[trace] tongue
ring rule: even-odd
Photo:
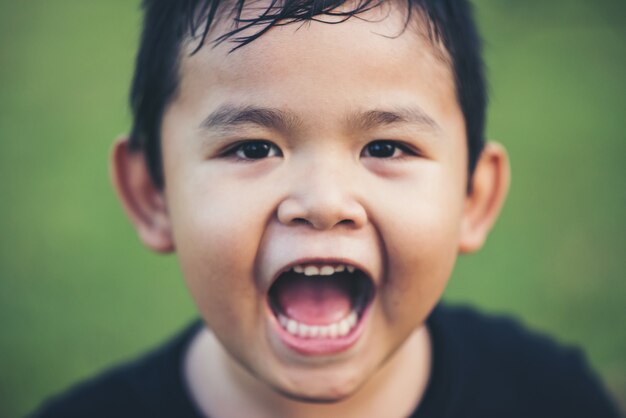
[[[348,315],[351,309],[350,282],[337,275],[322,277],[308,277],[297,274],[289,274],[288,277],[281,278],[276,284],[275,295],[282,311],[290,318],[302,323],[313,325],[326,325],[340,321]]]

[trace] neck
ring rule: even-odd
[[[431,343],[427,328],[423,326],[412,333],[403,344],[369,380],[353,395],[347,399],[331,404],[318,404],[302,402],[286,398],[252,375],[227,353],[211,331],[205,328],[193,340],[185,358],[185,376],[193,400],[201,412],[209,418],[222,418],[243,416],[258,417],[282,417],[307,418],[323,416],[360,417],[405,417],[410,415],[418,405],[425,391],[430,373],[431,361]]]

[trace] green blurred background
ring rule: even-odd
[[[130,119],[126,100],[141,20],[137,1],[0,1],[0,342],[0,417],[22,416],[50,395],[121,360],[129,359],[160,342],[196,315],[174,257],[156,256],[143,249],[120,209],[109,184],[107,160],[113,138],[129,129]],[[479,0],[475,4],[485,40],[492,95],[488,129],[489,137],[503,142],[509,148],[513,169],[512,191],[502,217],[484,250],[479,255],[462,257],[446,294],[448,300],[474,304],[489,312],[508,312],[534,328],[551,334],[564,343],[583,346],[590,361],[623,406],[626,402],[626,295],[625,261],[626,239],[625,125],[626,2],[605,0],[595,2],[564,0],[541,1]]]

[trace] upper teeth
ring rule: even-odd
[[[298,265],[291,267],[294,272],[303,274],[306,276],[315,276],[313,275],[329,276],[333,274],[338,272],[342,272],[346,270],[351,273],[352,273],[357,269],[353,266],[349,265],[340,264],[338,265]]]

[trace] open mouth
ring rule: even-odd
[[[347,339],[355,333],[367,309],[374,297],[375,287],[371,278],[363,271],[351,265],[341,264],[302,264],[293,266],[279,275],[269,290],[268,298],[271,309],[281,327],[290,337],[312,342]]]

